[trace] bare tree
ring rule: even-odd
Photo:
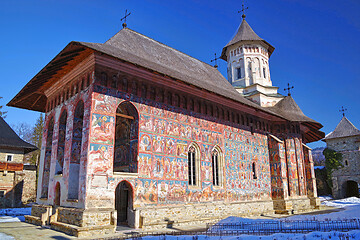
[[[7,111],[3,111],[1,110],[3,107],[4,106],[0,105],[0,117],[5,118],[6,118],[6,115]],[[3,98],[1,97],[0,97],[1,100]]]

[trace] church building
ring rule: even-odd
[[[244,18],[236,35],[222,50],[221,58],[228,63],[228,80],[214,67],[135,31],[125,27],[104,43],[71,42],[35,76],[26,85],[7,105],[46,113],[46,123],[43,136],[38,184],[37,201],[26,221],[51,227],[77,236],[113,232],[116,226],[125,224],[131,227],[147,229],[217,221],[230,216],[244,216],[272,213],[293,213],[318,208],[319,202],[317,196],[311,149],[304,144],[322,139],[324,135],[321,124],[305,116],[290,94],[285,97],[277,93],[278,88],[273,86],[270,76],[269,61],[274,48],[254,32]]]

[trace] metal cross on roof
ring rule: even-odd
[[[210,61],[213,62],[215,61],[215,63],[214,67],[217,68],[218,67],[217,62],[217,60],[221,57],[216,57],[216,52],[215,54],[215,58],[212,60]]]
[[[345,115],[345,111],[347,111],[346,107],[345,110],[343,106],[342,107],[339,111],[340,113],[341,111],[344,118]]]
[[[291,96],[291,91],[289,91],[295,87],[293,86],[290,87],[290,85],[288,82],[287,86],[288,84],[288,88],[284,88],[284,92],[285,91],[287,90],[288,92],[288,96]]]
[[[249,9],[248,8],[248,7],[245,8],[244,4],[244,0],[243,1],[242,6],[242,10],[238,11],[238,13],[243,13],[242,16],[243,19],[245,19],[246,15],[245,14],[245,10]]]
[[[124,17],[119,20],[124,21],[122,25],[124,29],[125,28],[127,27],[127,26],[126,22],[127,18],[131,13],[132,12],[127,13],[127,9],[126,8],[125,15]]]

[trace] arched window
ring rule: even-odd
[[[55,174],[62,174],[63,172],[63,166],[64,158],[65,146],[66,128],[67,116],[67,112],[68,111],[64,110],[61,115],[59,121],[59,136],[58,141],[57,158]]]
[[[223,180],[223,176],[222,172],[223,166],[222,156],[220,148],[217,145],[213,150],[211,154],[212,164],[213,183],[214,186],[222,186]]]
[[[75,109],[73,124],[73,132],[72,141],[71,154],[69,170],[69,175],[68,184],[69,182],[68,191],[68,199],[78,199],[79,185],[79,175],[80,165],[81,151],[83,126],[84,110],[84,105],[83,101],[79,101]]]
[[[198,147],[196,144],[192,144],[189,148],[188,153],[188,180],[189,186],[199,186],[200,184],[200,152]]]
[[[252,169],[253,179],[257,179],[256,166],[255,162],[253,162],[252,165]]]
[[[113,170],[115,172],[125,172],[136,173],[138,168],[137,166],[138,146],[138,111],[132,103],[125,101],[120,104],[117,109],[116,116],[115,139]]]
[[[48,196],[48,190],[50,170],[50,166],[52,151],[53,134],[54,122],[53,117],[49,120],[47,131],[46,145],[44,162],[43,175],[42,181],[42,185],[41,198],[47,198]]]

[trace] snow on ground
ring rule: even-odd
[[[24,215],[31,215],[31,208],[8,208],[4,209],[0,209],[0,223],[3,222],[16,222],[25,221],[25,219]],[[2,239],[1,237],[0,235],[0,239]]]
[[[322,203],[324,205],[337,208],[343,208],[344,210],[338,212],[334,212],[326,214],[314,215],[295,215],[287,218],[287,219],[292,220],[338,220],[345,219],[360,218],[360,199],[355,197],[351,197],[349,198],[338,200],[323,200]]]
[[[0,231],[0,239],[3,240],[14,240],[15,238],[4,233],[1,233]]]
[[[217,239],[236,240],[280,240],[284,239],[288,240],[303,240],[332,239],[330,240],[360,239],[360,229],[347,232],[313,232],[306,234],[280,233],[267,236],[241,235],[237,236],[206,236],[202,235],[196,236],[153,236],[143,237],[144,240],[156,240],[158,239],[165,240],[213,240]],[[289,217],[270,220],[268,219],[251,219],[236,217],[230,217],[218,222],[221,223],[229,223],[252,222],[255,224],[264,221],[268,222],[282,220],[317,220],[321,221],[328,220],[336,220],[347,219],[360,218],[360,199],[355,197],[348,198],[340,200],[332,200],[330,196],[320,197],[320,199],[323,205],[344,209],[337,212],[333,212],[325,214],[309,215],[296,215]]]

